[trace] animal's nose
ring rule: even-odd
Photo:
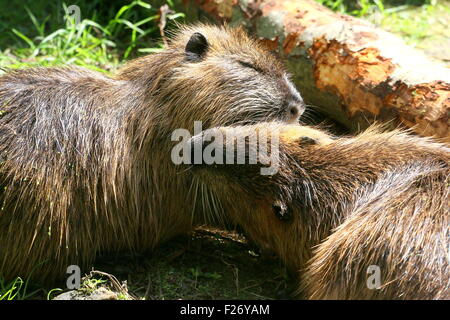
[[[293,101],[288,104],[287,113],[288,122],[295,122],[298,120],[305,110],[305,106],[303,102],[304,101]]]

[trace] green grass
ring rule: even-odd
[[[339,0],[315,0],[337,12],[353,15],[369,21],[381,28],[396,34],[405,40],[405,42],[412,46],[423,50],[432,57],[446,61],[450,61],[450,35],[448,31],[448,25],[450,25],[450,1],[444,0],[396,0],[361,0],[357,1]]]
[[[78,65],[102,71],[107,71],[115,68],[122,60],[131,58],[140,54],[161,50],[159,20],[159,7],[155,7],[146,2],[139,0],[125,2],[122,6],[106,6],[99,1],[74,1],[80,8],[82,20],[77,24],[75,19],[63,14],[67,9],[67,5],[63,2],[59,11],[53,4],[44,10],[37,2],[30,3],[32,9],[25,5],[21,7],[21,12],[29,18],[27,22],[20,18],[18,23],[14,17],[7,19],[2,16],[0,28],[6,35],[0,43],[0,66],[7,66],[13,68],[38,65],[45,66],[68,64]],[[168,28],[173,21],[183,19],[184,14],[171,11],[166,17]],[[8,2],[1,2],[0,7],[0,12],[6,13],[8,9]],[[169,8],[173,7],[172,1],[166,1]],[[98,18],[104,14],[108,15],[108,19]],[[91,12],[90,17],[85,17],[85,12]],[[106,13],[100,8],[110,8]]]
[[[45,290],[38,288],[31,289],[28,282],[23,280],[19,277],[8,283],[7,283],[0,277],[0,300],[25,300],[34,297]]]
[[[440,1],[433,4],[418,6],[403,6],[387,9],[385,13],[381,15],[373,15],[368,18],[370,20],[384,29],[394,33],[402,37],[410,45],[426,50],[434,46],[439,46],[441,51],[445,50],[449,53],[450,49],[450,35],[447,28],[450,24],[450,2],[446,1]],[[450,52],[447,57],[450,58]]]
[[[375,11],[379,11],[385,13],[390,13],[385,9],[393,8],[419,6],[435,6],[438,2],[438,0],[356,0],[315,0],[323,5],[328,7],[335,11],[356,16],[363,17],[369,15]]]
[[[4,281],[0,279],[0,300],[11,300],[18,299],[21,292],[22,287],[24,283],[22,279],[19,277],[10,283],[4,283]]]

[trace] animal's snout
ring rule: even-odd
[[[303,101],[292,101],[287,104],[287,112],[286,110],[287,116],[287,121],[292,123],[297,122],[302,114],[304,113],[305,109],[305,105]]]

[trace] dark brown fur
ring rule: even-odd
[[[133,60],[111,77],[100,73],[76,67],[42,68],[11,70],[0,77],[0,225],[0,275],[8,279],[18,276],[44,282],[64,277],[68,265],[90,266],[97,252],[150,249],[159,243],[177,234],[189,231],[194,224],[203,223],[211,210],[200,205],[198,185],[193,185],[189,174],[180,174],[170,159],[172,146],[171,133],[176,128],[192,129],[194,121],[203,121],[203,128],[220,125],[254,123],[266,120],[296,121],[303,108],[301,98],[287,79],[282,64],[239,29],[199,25],[182,28],[165,51]],[[197,56],[187,51],[186,47],[194,33],[201,33],[208,41],[207,50]]]
[[[260,246],[273,250],[294,270],[299,270],[301,275],[300,288],[305,297],[312,299],[450,299],[449,239],[450,209],[450,149],[429,139],[412,136],[402,131],[382,132],[373,128],[356,137],[334,138],[321,131],[301,126],[283,126],[268,123],[244,127],[225,127],[218,130],[246,136],[263,130],[280,137],[279,172],[272,176],[261,175],[259,170],[262,164],[199,166],[192,167],[198,179],[209,186],[234,221]],[[368,269],[371,265],[379,266],[381,273],[381,286],[378,290],[367,287]],[[259,148],[249,141],[245,148]]]

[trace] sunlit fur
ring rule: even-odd
[[[0,275],[8,279],[17,276],[43,282],[65,277],[67,266],[73,264],[89,268],[97,252],[150,249],[159,243],[177,234],[189,231],[192,226],[210,219],[210,212],[220,209],[203,185],[193,183],[189,172],[183,172],[170,161],[171,149],[177,142],[171,142],[172,131],[180,127],[192,131],[194,121],[203,121],[203,128],[236,123],[254,123],[265,120],[296,121],[299,115],[290,115],[289,108],[293,102],[302,108],[301,97],[286,80],[285,72],[280,62],[239,29],[201,25],[181,27],[165,51],[131,61],[112,76],[76,67],[40,68],[7,71],[0,79]],[[209,42],[208,52],[197,61],[187,61],[185,53],[186,44],[194,31],[203,34]],[[240,60],[254,64],[258,70],[241,65]]]
[[[231,132],[238,136],[265,130],[280,137],[279,172],[271,177],[259,174],[261,165],[199,165],[191,168],[198,180],[207,184],[230,216],[254,242],[277,253],[294,270],[298,270],[301,278],[299,289],[300,297],[315,299],[450,299],[449,239],[450,211],[450,149],[427,138],[416,137],[400,130],[384,132],[374,127],[355,137],[336,138],[314,128],[265,123],[247,127],[220,127],[224,134]],[[372,265],[380,266],[382,286],[378,289],[368,289],[368,267]],[[291,210],[291,221],[281,221],[274,212],[273,204],[284,206]],[[247,150],[258,147],[249,140]],[[304,137],[313,138],[314,143]]]

